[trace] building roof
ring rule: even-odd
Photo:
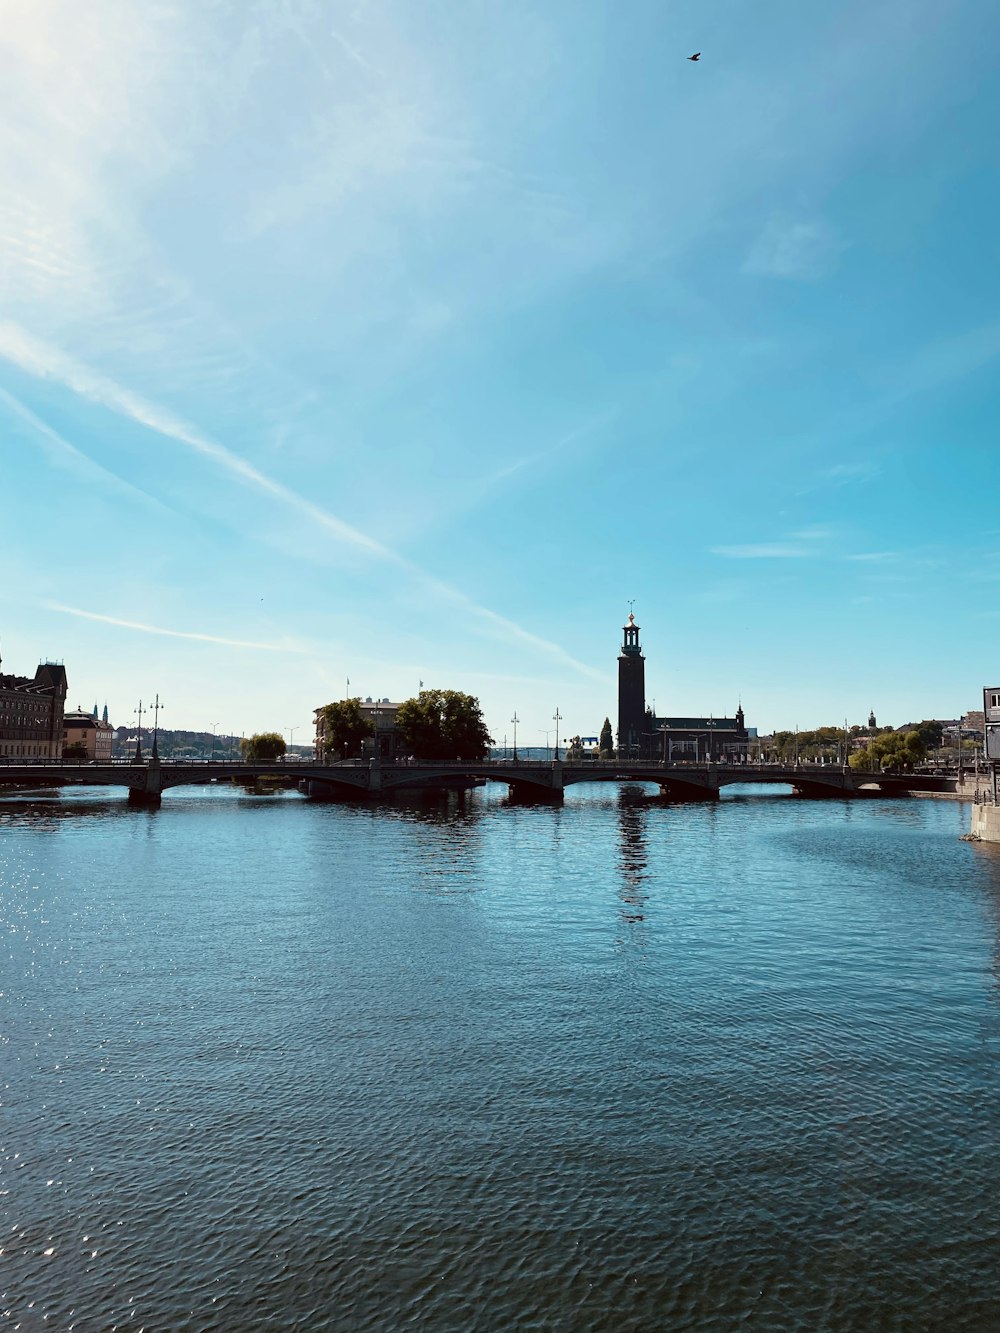
[[[111,724],[95,717],[91,713],[80,709],[64,713],[63,718],[64,727],[76,729],[91,729],[111,732],[115,730]]]
[[[672,730],[703,731],[739,731],[743,730],[735,719],[725,718],[690,718],[654,717],[654,725],[658,727],[666,727]]]

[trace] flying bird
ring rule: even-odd
[[[700,51],[693,54],[686,58],[690,61],[696,62],[700,59],[701,53]]]

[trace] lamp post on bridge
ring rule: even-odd
[[[546,749],[548,758],[551,759],[551,748],[549,738],[553,733],[551,729],[538,729],[539,734],[544,734],[546,737]]]
[[[133,763],[142,763],[141,740],[141,725],[143,712],[149,710],[144,710],[141,698],[138,705],[138,708],[133,712],[138,715],[138,726],[136,742],[136,746]]]
[[[513,759],[516,763],[518,757],[517,754],[517,727],[519,719],[517,718],[516,710],[511,720],[514,729],[513,734]]]
[[[666,725],[661,725],[657,730],[662,734],[663,740],[663,751],[662,760],[665,765],[668,757],[668,737],[669,727]]]
[[[555,754],[554,756],[555,762],[559,762],[559,724],[562,719],[557,704],[557,708],[553,718],[556,724],[555,731]]]
[[[158,714],[161,709],[165,707],[160,701],[157,692],[153,708],[154,712],[154,724],[153,743],[151,756],[152,760],[159,761],[158,748]]]
[[[214,762],[215,758],[217,739],[217,729],[219,724],[217,721],[210,724],[213,733],[210,757],[210,762]]]
[[[293,745],[294,731],[298,729],[298,726],[288,727],[289,737],[289,742],[288,751],[291,755]]]

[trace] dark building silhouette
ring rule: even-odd
[[[747,757],[750,739],[757,733],[747,729],[741,703],[733,717],[663,717],[655,715],[645,704],[645,659],[640,646],[639,628],[631,612],[623,630],[623,641],[618,659],[619,669],[618,750],[621,758],[657,759],[680,761],[742,761]]]
[[[15,758],[61,758],[63,743],[63,718],[67,684],[65,668],[61,663],[47,662],[38,666],[33,678],[0,673],[0,756]]]
[[[640,744],[646,725],[645,689],[644,676],[645,660],[639,644],[640,627],[635,623],[634,616],[631,612],[623,630],[624,639],[618,659],[619,671],[618,745],[620,754],[632,753]]]

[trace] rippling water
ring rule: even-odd
[[[0,1218],[0,1309],[15,1329],[398,1329],[469,1330],[988,1329],[1000,1326],[1000,855],[961,841],[968,807],[936,801],[814,802],[748,795],[674,808],[606,785],[568,793],[564,808],[509,806],[491,789],[449,802],[377,807],[313,805],[294,795],[252,799],[226,789],[170,791],[159,812],[128,810],[119,792],[0,800]]]

